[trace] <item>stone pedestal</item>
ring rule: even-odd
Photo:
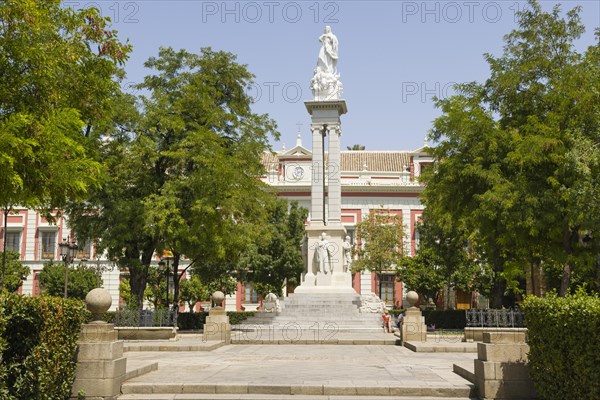
[[[229,319],[224,308],[218,306],[211,309],[204,325],[203,336],[203,340],[208,341],[212,340],[223,341],[228,344],[231,342],[231,326],[229,322]]]
[[[416,307],[411,307],[406,310],[403,318],[401,327],[402,341],[410,341],[427,342],[427,328],[421,310]]]
[[[478,343],[478,357],[475,361],[475,383],[481,399],[533,399],[537,398],[533,383],[528,373],[527,358],[529,347],[526,342],[526,330],[518,332],[483,332],[483,343]]]
[[[117,340],[117,333],[114,329],[114,325],[105,323],[93,323],[83,325],[78,347],[76,377],[72,387],[71,398],[77,398],[79,391],[85,393],[86,399],[116,399],[120,394],[121,385],[125,378],[126,368],[126,359],[123,355],[123,342]]]
[[[352,284],[351,271],[344,271],[342,245],[346,232],[345,228],[341,225],[316,226],[312,224],[305,228],[308,241],[307,246],[306,273],[304,274],[302,284],[295,289],[295,293],[348,293],[355,294]],[[328,243],[330,267],[327,267],[324,272],[320,267],[318,260],[317,253],[320,242],[323,232]]]

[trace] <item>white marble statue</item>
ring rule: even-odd
[[[319,271],[325,274],[330,273],[334,270],[332,268],[331,257],[331,253],[329,247],[329,242],[326,238],[326,234],[322,232],[321,236],[321,240],[317,244],[316,255],[318,266]]]
[[[338,51],[338,42],[337,38],[332,32],[330,27],[326,26],[324,32],[319,39],[322,45],[319,54],[317,63],[311,83],[311,90],[316,101],[331,100],[335,100],[339,99],[343,88],[339,78],[341,76],[337,73]]]
[[[336,36],[331,31],[331,27],[327,26],[325,28],[324,34],[320,36],[319,40],[322,44],[319,54],[317,65],[317,70],[331,74],[335,74],[338,57],[338,41]]]
[[[343,255],[343,262],[344,272],[347,272],[350,268],[352,261],[352,245],[350,242],[350,236],[346,236],[345,240],[342,245]]]

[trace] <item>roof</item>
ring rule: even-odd
[[[410,165],[410,157],[413,152],[401,151],[341,151],[341,171],[345,172],[354,171],[361,171],[366,170],[374,172],[402,172]],[[264,152],[262,161],[267,170],[272,170],[274,166],[278,164],[278,157],[285,155],[268,152]]]

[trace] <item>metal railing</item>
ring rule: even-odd
[[[141,310],[125,308],[117,311],[115,317],[114,325],[122,327],[154,327],[173,326],[174,322],[176,319],[176,310],[168,310],[163,308],[155,309],[145,309]]]
[[[468,310],[465,310],[466,316],[466,327],[524,327],[523,312],[519,309],[472,309]]]

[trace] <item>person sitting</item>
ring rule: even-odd
[[[388,310],[386,308],[382,315],[383,323],[384,333],[390,333],[392,332],[391,315],[390,315]]]
[[[401,328],[401,326],[403,319],[403,313],[399,313],[397,317],[396,325],[400,331]]]

